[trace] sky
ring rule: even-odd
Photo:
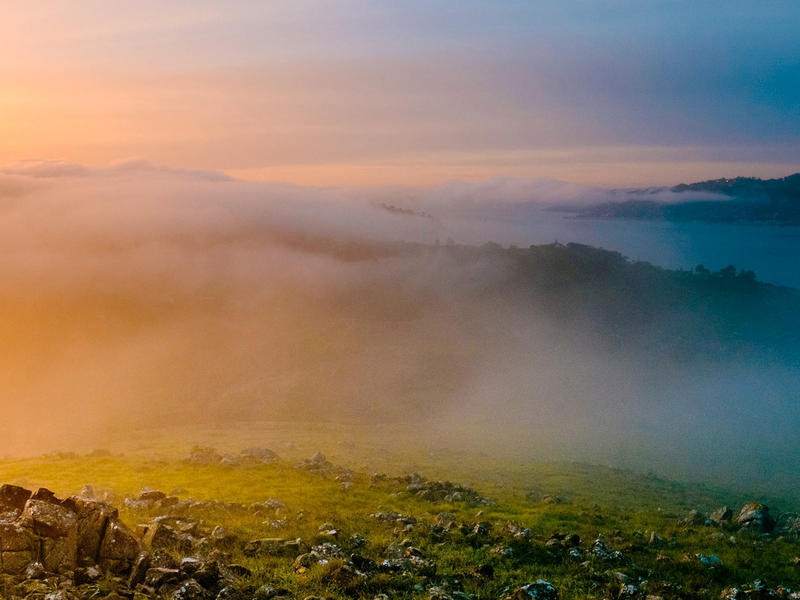
[[[800,4],[794,1],[566,0],[559,1],[391,0],[232,0],[224,3],[201,0],[51,0],[44,2],[0,1],[0,164],[29,159],[62,161],[98,167],[136,158],[179,168],[219,170],[238,178],[312,185],[434,185],[453,180],[480,181],[499,177],[550,178],[599,186],[661,185],[725,176],[783,176],[800,170]]]

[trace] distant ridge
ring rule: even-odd
[[[691,192],[707,192],[723,194],[731,197],[744,199],[751,198],[773,198],[800,197],[800,172],[785,177],[772,179],[764,179],[748,177],[725,178],[686,184],[680,184],[672,187],[671,191],[678,193]]]
[[[800,225],[800,172],[782,178],[766,179],[747,177],[725,178],[678,185],[668,188],[654,188],[624,190],[625,199],[595,204],[576,210],[577,216],[591,218],[657,219],[675,221],[729,222]]]

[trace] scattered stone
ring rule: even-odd
[[[527,584],[520,587],[507,597],[507,600],[558,600],[558,594],[554,586],[549,582],[543,579],[539,579],[532,583]]]
[[[471,506],[484,506],[492,503],[489,499],[481,496],[473,489],[446,481],[433,481],[427,480],[415,473],[405,479],[407,483],[406,490],[421,499],[432,502],[464,502]]]

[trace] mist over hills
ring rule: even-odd
[[[644,219],[661,219],[673,221],[696,221],[720,223],[766,223],[795,225],[800,224],[800,172],[783,178],[765,179],[741,177],[710,180],[688,184],[681,184],[668,188],[637,189],[614,193],[614,200],[596,203],[578,210],[577,214],[582,217]]]
[[[306,422],[413,423],[421,432],[462,433],[530,456],[586,459],[673,472],[679,469],[721,477],[788,482],[800,448],[794,433],[800,421],[797,340],[800,336],[798,291],[760,283],[756,274],[739,268],[667,270],[582,244],[504,245],[445,239],[487,222],[480,205],[456,214],[442,202],[405,202],[396,192],[362,197],[344,190],[248,183],[211,175],[129,163],[104,170],[38,169],[36,175],[13,173],[0,178],[3,193],[0,245],[0,331],[14,351],[0,359],[0,382],[9,401],[0,430],[5,454],[90,440],[97,445],[135,426],[273,420]],[[515,212],[525,192],[507,203]]]

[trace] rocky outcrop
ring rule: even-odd
[[[751,502],[743,506],[736,520],[737,524],[744,529],[749,529],[763,533],[772,531],[774,527],[775,523],[770,514],[767,506],[758,502]]]
[[[17,486],[3,485],[0,490],[0,572],[15,575],[23,573],[30,565],[38,563],[47,572],[62,573],[84,567],[97,565],[116,574],[130,569],[140,550],[140,544],[132,532],[119,520],[117,510],[104,503],[76,496],[61,500],[50,491],[43,488],[34,493]]]

